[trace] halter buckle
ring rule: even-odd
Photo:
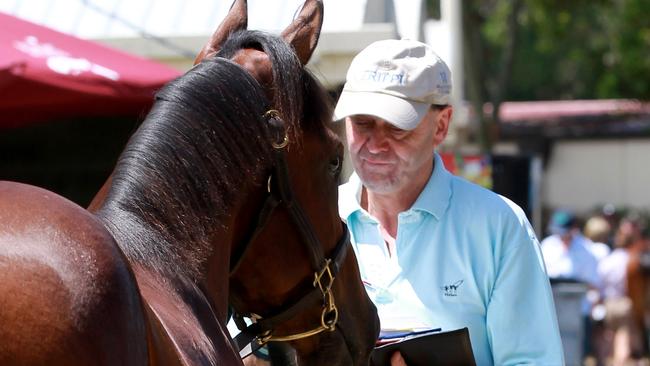
[[[261,334],[256,337],[255,336],[255,340],[259,346],[263,346],[264,345],[270,341],[273,340],[272,332],[273,331],[269,330]]]
[[[331,259],[326,259],[324,267],[319,271],[314,273],[315,279],[314,277],[313,286],[318,287],[324,296],[328,295],[331,291],[331,287],[334,281],[334,277],[330,267]],[[327,284],[323,286],[322,280],[326,274]]]
[[[321,325],[325,330],[330,331],[334,331],[336,325],[338,321],[338,310],[332,298],[328,303],[323,306],[323,310],[321,314]]]

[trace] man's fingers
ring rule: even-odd
[[[407,366],[405,361],[404,359],[399,351],[397,351],[393,353],[391,357],[391,366]]]

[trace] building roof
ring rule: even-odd
[[[527,136],[538,138],[570,138],[593,137],[650,136],[650,102],[644,102],[636,100],[617,99],[606,99],[602,100],[571,100],[516,102],[503,102],[499,111],[501,136],[507,139]]]
[[[547,101],[521,102],[503,102],[500,108],[500,115],[501,121],[506,122],[539,121],[548,123],[549,122],[574,117],[580,117],[612,115],[646,114],[650,113],[650,103],[645,103],[637,100],[615,99],[603,99],[601,100],[569,100]]]

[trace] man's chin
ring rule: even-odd
[[[368,189],[376,193],[389,193],[394,192],[397,186],[397,183],[393,177],[385,175],[373,173],[363,172],[365,173],[358,173],[359,176],[364,186]]]

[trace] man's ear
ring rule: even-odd
[[[443,109],[438,111],[435,115],[435,129],[433,138],[434,142],[434,146],[439,146],[443,142],[447,135],[453,113],[452,106],[448,106]]]

